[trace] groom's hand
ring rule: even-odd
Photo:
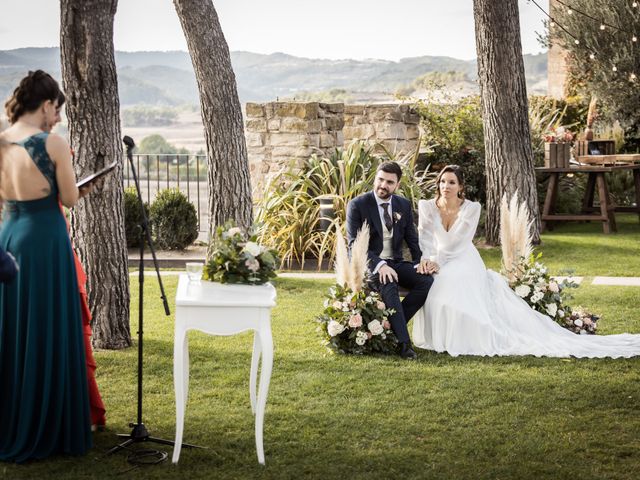
[[[381,284],[386,284],[394,281],[397,282],[398,280],[398,276],[396,271],[388,265],[385,264],[380,267],[378,271],[379,276],[379,280]]]

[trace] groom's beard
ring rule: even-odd
[[[389,198],[391,195],[391,194],[387,189],[379,188],[377,189],[376,190],[376,194],[381,200],[385,200]]]

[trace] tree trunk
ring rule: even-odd
[[[201,113],[205,130],[208,158],[209,212],[209,233],[213,232],[217,226],[232,218],[241,227],[250,227],[252,220],[252,198],[246,146],[244,135],[242,112],[238,97],[235,77],[231,63],[229,50],[218,20],[217,14],[211,0],[173,0],[186,38],[199,89]]]
[[[487,243],[494,245],[499,244],[501,198],[505,194],[510,198],[517,189],[520,201],[525,201],[534,220],[531,233],[534,243],[539,243],[540,224],[528,114],[528,104],[519,25],[518,0],[506,0],[499,2],[492,0],[474,0],[474,11],[478,68],[483,115],[486,161],[487,194],[486,237]]]
[[[64,90],[67,97],[66,112],[69,122],[70,141],[75,153],[75,170],[78,177],[85,176],[122,157],[122,146],[120,137],[119,104],[113,41],[113,24],[118,0],[61,0],[61,61]],[[75,247],[88,276],[88,298],[93,318],[93,345],[99,348],[116,349],[131,346],[129,322],[129,284],[124,221],[123,187],[123,169],[121,164],[98,186],[72,210],[71,222]]]

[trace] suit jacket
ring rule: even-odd
[[[381,260],[380,255],[383,249],[383,228],[378,205],[373,192],[362,194],[350,201],[347,207],[347,237],[350,248],[364,222],[368,223],[370,230],[370,236],[368,253],[369,269],[373,270]],[[413,220],[413,214],[410,202],[406,199],[396,195],[392,195],[392,219],[394,223],[392,241],[393,261],[403,261],[402,244],[405,240],[410,251],[413,262],[418,263],[421,257],[421,251],[419,246],[418,237]]]

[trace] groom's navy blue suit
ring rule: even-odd
[[[398,282],[379,283],[378,274],[370,273],[369,280],[373,287],[379,291],[385,304],[397,312],[388,319],[400,343],[410,343],[407,323],[423,305],[433,280],[432,276],[417,273],[415,266],[421,259],[418,237],[413,220],[413,215],[410,202],[404,198],[396,195],[391,195],[391,206],[393,213],[392,259],[380,259],[383,248],[383,228],[378,204],[374,192],[368,192],[357,197],[349,202],[347,209],[347,235],[350,248],[364,222],[369,224],[370,234],[368,256],[370,272],[383,260],[398,273]],[[404,261],[402,253],[403,241],[408,246],[413,262]],[[398,290],[399,285],[410,291],[401,303]]]

